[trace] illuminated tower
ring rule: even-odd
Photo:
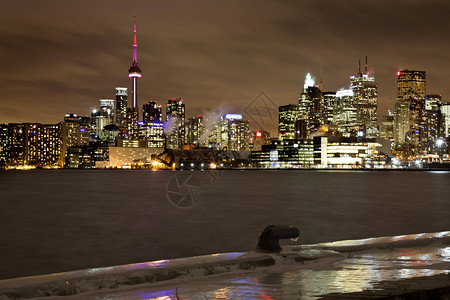
[[[184,140],[185,132],[185,105],[183,102],[182,98],[173,98],[168,101],[166,108],[167,132],[166,130],[167,142],[167,148],[172,149],[181,149]]]
[[[413,154],[418,154],[423,146],[423,119],[425,107],[426,81],[426,71],[406,70],[399,70],[397,73],[397,102],[408,103],[410,111],[409,110],[410,121],[409,119],[410,131],[408,134],[409,139],[405,141],[412,145]]]
[[[123,128],[127,127],[126,120],[127,122],[127,98],[128,94],[127,92],[127,88],[120,87],[116,87],[116,98],[115,109],[116,113],[115,116],[116,120],[115,124],[119,127],[123,127]]]
[[[132,115],[130,121],[132,122],[131,131],[131,135],[134,139],[138,134],[138,122],[139,118],[137,104],[137,78],[141,78],[141,71],[138,66],[137,59],[137,53],[136,30],[136,22],[134,19],[133,45],[133,61],[131,66],[129,70],[129,77],[132,78],[132,107],[131,111]]]
[[[357,110],[357,124],[363,131],[364,136],[372,138],[376,138],[378,136],[377,117],[377,101],[378,97],[377,92],[377,85],[375,81],[374,75],[369,73],[367,68],[367,55],[366,57],[365,71],[361,73],[361,63],[359,63],[358,74],[354,75],[350,77],[351,88],[354,94],[354,99]]]
[[[324,118],[324,105],[323,100],[322,93],[318,86],[315,86],[315,81],[308,72],[305,79],[304,88],[299,98],[299,120],[304,120],[302,121],[306,126],[306,131],[302,136],[307,136],[319,129],[319,127],[325,123]]]

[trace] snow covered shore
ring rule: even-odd
[[[52,296],[86,295],[104,290],[110,293],[132,287],[147,287],[157,284],[171,284],[204,278],[212,278],[227,274],[237,274],[275,268],[295,268],[308,269],[316,267],[319,262],[331,263],[345,258],[347,252],[375,252],[380,250],[409,247],[417,247],[429,245],[450,245],[450,231],[445,232],[427,233],[387,237],[332,242],[311,245],[285,246],[281,252],[276,254],[253,251],[225,253],[177,259],[156,261],[108,267],[87,269],[77,271],[4,280],[0,281],[0,299],[33,298]]]

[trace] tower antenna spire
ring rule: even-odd
[[[365,71],[366,75],[367,74],[368,68],[368,56],[366,55]]]
[[[134,16],[134,23],[133,40],[133,63],[136,63],[137,65],[137,49],[136,32],[136,16]]]
[[[359,59],[358,68],[358,74],[361,74],[361,59]]]

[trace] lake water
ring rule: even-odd
[[[138,262],[222,252],[251,250],[255,247],[259,233],[269,224],[283,224],[297,226],[300,230],[299,243],[304,244],[338,240],[450,230],[450,172],[446,171],[217,171],[206,172],[174,171],[45,170],[0,172],[0,259],[0,279]]]

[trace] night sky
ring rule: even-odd
[[[143,75],[138,84],[139,106],[152,99],[163,105],[172,97],[182,97],[186,105],[187,117],[208,112],[221,107],[224,111],[240,113],[262,90],[278,105],[297,103],[306,73],[310,72],[318,81],[322,72],[323,90],[335,91],[349,86],[349,76],[357,72],[358,59],[369,58],[369,71],[375,74],[379,95],[379,118],[392,108],[396,95],[396,70],[400,68],[427,71],[427,93],[441,93],[445,102],[450,98],[450,1],[416,0],[360,0],[272,1],[265,0],[245,1],[114,1],[110,0],[98,1],[22,1],[0,0],[0,122],[26,122],[57,123],[69,112],[85,115],[90,115],[90,108],[98,106],[100,97],[114,99],[116,86],[131,87],[128,71],[132,61],[132,43],[133,15],[137,18],[138,60]],[[260,129],[276,130],[278,116],[273,116],[273,122]]]

